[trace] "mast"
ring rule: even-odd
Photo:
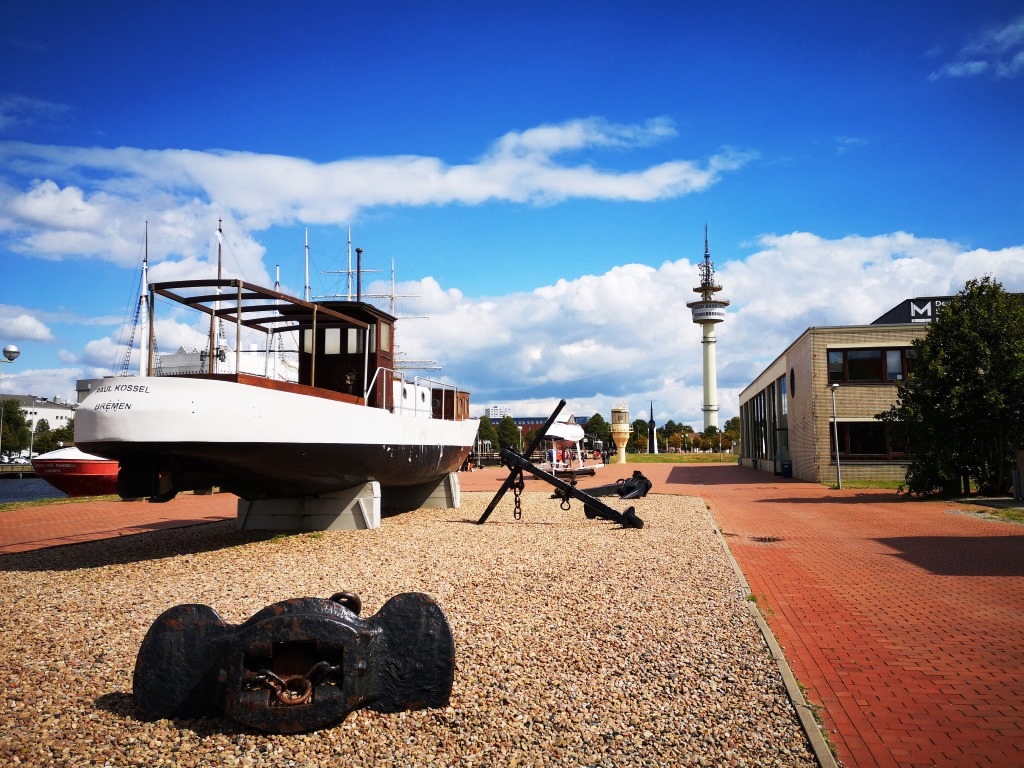
[[[390,309],[390,313],[393,317],[396,312],[396,302],[395,279],[395,261],[393,257],[391,260],[391,286]]]
[[[309,266],[309,252],[308,229],[307,227],[305,230],[305,277],[304,300],[308,303],[310,300],[310,289]]]
[[[148,347],[148,293],[148,219],[145,223],[144,253],[140,291],[140,306],[139,317],[141,326],[140,345],[139,375],[144,377],[147,373],[147,367],[149,362]]]
[[[363,248],[357,248],[356,251],[357,258],[356,279],[356,302],[362,302],[361,291],[361,280],[362,266],[361,268]]]
[[[348,254],[347,277],[347,300],[352,301],[352,252],[351,225],[348,229],[347,256]]]
[[[221,307],[219,299],[215,304],[215,312],[211,315],[209,337],[208,373],[213,374],[215,366],[217,328],[219,313]],[[217,233],[217,280],[220,281],[222,277],[222,242],[223,238],[222,227],[222,219],[219,219]],[[219,284],[216,291],[218,295],[222,292]]]

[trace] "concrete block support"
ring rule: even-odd
[[[342,491],[314,496],[282,499],[238,500],[239,529],[295,531],[343,530],[362,530],[380,527],[381,513],[381,492],[380,483],[373,481]]]
[[[457,473],[450,473],[438,481],[415,486],[389,486],[382,489],[381,508],[385,513],[409,511],[422,508],[459,508],[461,504],[460,485]]]

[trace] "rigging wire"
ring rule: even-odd
[[[125,369],[130,363],[135,331],[137,325],[140,303],[142,272],[141,266],[145,255],[145,237],[139,247],[139,253],[134,270],[134,275],[128,299],[123,302],[124,312],[117,341],[117,356],[110,368],[112,374]],[[129,325],[129,316],[134,318]]]

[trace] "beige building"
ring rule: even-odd
[[[884,425],[874,417],[896,403],[896,382],[906,378],[913,363],[912,341],[923,336],[934,312],[948,297],[907,300],[868,326],[809,327],[739,395],[742,438],[741,465],[829,485],[836,482],[836,440],[832,421],[837,425],[839,462],[843,480],[904,480],[907,458],[901,445],[893,443]]]

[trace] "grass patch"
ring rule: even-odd
[[[663,453],[655,454],[642,453],[638,454],[627,454],[627,463],[692,464],[717,463],[738,463],[738,456],[730,453]]]
[[[746,600],[755,604],[760,612],[764,615],[775,616],[774,612],[768,603],[766,594],[760,596],[752,594],[748,594]]]
[[[877,489],[897,491],[905,481],[895,480],[843,480],[843,489]],[[835,488],[834,483],[826,483],[828,487]]]
[[[98,496],[89,496],[43,499],[0,503],[0,512],[4,512],[26,507],[58,505],[100,501],[120,501],[120,497],[116,495],[102,495]]]
[[[1009,509],[992,509],[988,511],[988,515],[1010,522],[1024,524],[1024,508],[1011,508]]]

